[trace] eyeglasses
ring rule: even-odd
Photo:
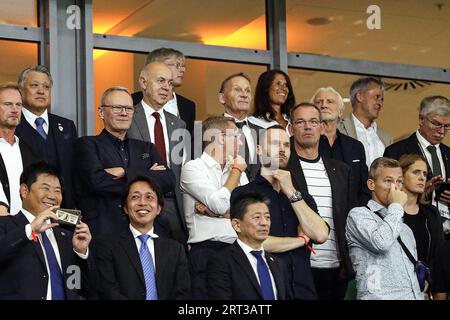
[[[111,108],[113,113],[115,114],[119,114],[123,111],[121,110],[125,110],[127,114],[131,114],[134,113],[134,107],[132,106],[114,105],[102,105],[102,107],[109,107]]]
[[[301,119],[293,122],[294,125],[300,127],[304,127],[307,122],[311,127],[317,127],[321,122],[321,121],[317,119],[305,120]]]
[[[430,119],[427,117],[424,118],[426,119],[430,122],[432,129],[437,130],[444,128],[445,131],[450,131],[450,124],[443,124],[435,120]]]
[[[178,63],[180,62],[176,63],[166,63],[166,65],[174,67],[177,69],[187,68],[186,67],[186,65],[182,63]]]

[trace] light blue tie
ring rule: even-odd
[[[142,234],[138,237],[142,243],[140,248],[139,253],[144,275],[145,280],[146,292],[146,300],[158,300],[155,275],[155,270],[151,253],[147,245],[147,241],[150,236],[146,234]]]
[[[36,128],[37,132],[41,135],[44,140],[48,139],[47,138],[47,135],[43,127],[43,125],[45,121],[42,117],[39,117],[35,119]]]

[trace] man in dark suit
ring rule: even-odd
[[[257,161],[256,146],[258,143],[259,139],[258,139],[261,128],[250,122],[249,122],[247,117],[250,111],[250,107],[252,98],[250,79],[245,73],[237,73],[229,76],[223,80],[219,92],[219,101],[224,107],[225,111],[224,116],[231,117],[235,120],[236,125],[239,129],[241,134],[241,138],[243,142],[239,150],[239,155],[244,159],[247,165],[246,173],[249,181],[253,181],[260,167]]]
[[[419,129],[409,137],[390,146],[385,151],[384,156],[398,160],[403,154],[421,154],[427,159],[429,176],[428,174],[427,190],[430,195],[433,192],[432,200],[433,205],[437,206],[444,221],[444,232],[449,239],[450,235],[450,215],[449,211],[450,195],[450,191],[439,192],[439,185],[444,181],[450,182],[450,148],[444,144],[442,142],[450,127],[450,102],[448,98],[441,96],[430,96],[424,98],[421,102],[419,112]],[[434,192],[437,188],[438,192]]]
[[[322,134],[320,138],[319,147],[320,156],[341,161],[347,164],[351,169],[353,182],[355,183],[354,190],[357,190],[357,206],[364,206],[371,197],[371,193],[367,186],[368,172],[368,168],[366,164],[366,158],[363,144],[357,140],[349,136],[342,134],[337,128],[338,122],[342,116],[345,107],[341,95],[333,87],[319,88],[312,97],[310,102],[315,104],[320,109],[322,117]]]
[[[132,123],[128,133],[128,137],[154,143],[163,161],[174,173],[176,181],[175,190],[164,194],[165,200],[165,205],[163,212],[158,220],[170,231],[172,238],[187,246],[187,241],[188,233],[184,216],[182,195],[179,187],[180,183],[181,167],[186,159],[186,153],[189,144],[186,135],[186,125],[184,121],[165,110],[164,106],[170,98],[172,94],[173,82],[173,76],[171,70],[166,64],[159,62],[153,62],[146,65],[141,72],[139,80],[144,96],[143,100],[139,103],[135,105],[135,111]]]
[[[130,221],[129,228],[118,234],[116,233],[102,237],[97,241],[95,248],[95,254],[100,277],[100,298],[109,299],[159,300],[190,299],[190,283],[187,259],[183,246],[174,240],[160,237],[154,231],[154,220],[160,213],[164,203],[162,190],[153,178],[140,176],[130,181],[127,185],[122,196],[122,206]]]
[[[314,247],[316,254],[311,257],[311,267],[317,292],[320,300],[340,300],[344,298],[349,277],[353,275],[352,267],[348,252],[345,234],[346,220],[348,213],[355,203],[354,197],[357,191],[352,183],[350,169],[345,163],[323,157],[319,153],[319,142],[321,130],[321,113],[318,107],[310,103],[302,103],[291,109],[290,124],[290,131],[293,136],[293,140],[291,144],[291,154],[288,167],[291,173],[294,186],[303,193],[308,193],[313,197],[317,204],[319,215],[330,225],[330,233],[327,241]]]
[[[173,192],[175,180],[172,172],[162,165],[162,160],[155,147],[152,143],[127,138],[127,131],[131,124],[134,110],[131,97],[126,88],[120,87],[113,87],[106,90],[102,96],[99,111],[100,116],[103,120],[105,128],[99,135],[79,138],[75,145],[75,153],[76,173],[75,186],[77,203],[94,235],[104,234],[123,230],[128,224],[128,219],[123,213],[120,201],[120,196],[126,183],[138,175],[152,176],[157,180],[164,192]]]
[[[45,66],[40,65],[23,70],[20,75],[18,83],[23,99],[22,119],[16,130],[16,134],[23,143],[27,144],[34,153],[59,170],[65,187],[64,190],[63,207],[74,207],[74,200],[72,194],[73,177],[72,174],[73,146],[77,137],[77,133],[75,125],[73,121],[53,114],[48,112],[51,102],[51,90],[53,82],[49,71]]]
[[[166,64],[171,69],[173,76],[173,87],[178,88],[182,86],[186,69],[186,60],[184,54],[177,50],[170,48],[158,48],[149,53],[144,64],[146,65],[153,62],[161,62]],[[191,137],[191,149],[193,152],[194,132],[194,126],[196,115],[196,106],[194,102],[177,93],[174,90],[172,98],[164,105],[164,110],[182,119],[186,123],[186,128],[189,132]],[[133,104],[136,105],[140,103],[143,99],[143,95],[142,91],[132,93],[133,100]],[[188,158],[189,159],[195,158],[192,152]]]
[[[0,217],[0,280],[0,299],[64,300],[66,299],[75,300],[80,298],[79,294],[87,297],[91,295],[95,286],[93,260],[88,248],[91,240],[91,236],[88,226],[82,222],[76,225],[74,233],[58,227],[57,218],[52,210],[60,206],[62,199],[62,188],[59,177],[54,169],[47,164],[40,162],[25,168],[21,176],[20,194],[23,200],[23,208],[17,215],[4,217]]]
[[[215,300],[284,300],[291,297],[282,261],[264,250],[262,244],[269,237],[270,223],[270,214],[268,206],[268,200],[258,193],[245,193],[234,198],[230,208],[230,216],[232,225],[239,238],[231,245],[220,251],[213,258],[209,260],[207,274],[208,298]]]

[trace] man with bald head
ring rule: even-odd
[[[134,106],[135,109],[131,126],[128,132],[128,137],[154,143],[162,159],[162,164],[172,169],[176,179],[175,190],[164,194],[165,204],[163,211],[160,218],[161,222],[166,228],[167,233],[174,239],[186,246],[187,238],[187,229],[184,217],[181,213],[183,212],[183,201],[179,186],[181,167],[185,159],[184,150],[190,150],[190,140],[185,136],[186,128],[185,122],[179,118],[163,109],[164,105],[173,98],[173,87],[174,83],[173,74],[169,67],[165,63],[159,62],[151,62],[142,69],[139,79],[139,83],[143,94],[143,100]]]

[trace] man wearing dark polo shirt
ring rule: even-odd
[[[292,183],[290,172],[286,170],[290,153],[290,144],[288,135],[282,127],[276,126],[267,129],[257,150],[262,165],[261,172],[256,177],[254,181],[244,186],[236,188],[231,195],[231,202],[242,193],[251,191],[260,193],[270,200],[269,208],[271,216],[270,236],[263,244],[264,250],[273,253],[284,261],[286,267],[287,277],[295,299],[311,300],[317,298],[310,266],[310,252],[305,244],[309,242],[322,243],[326,241],[328,237],[329,228],[322,218],[316,213],[317,209],[315,202],[310,195],[301,193],[295,190]]]

